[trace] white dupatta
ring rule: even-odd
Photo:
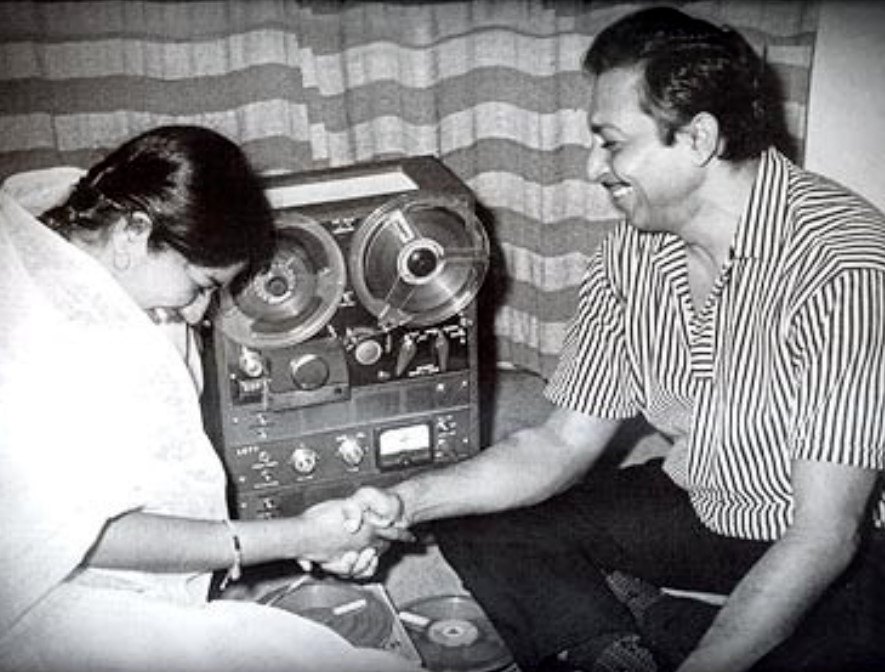
[[[219,672],[261,669],[265,672],[417,672],[417,666],[389,653],[355,648],[329,629],[277,609],[233,601],[206,602],[209,574],[185,575],[81,569],[82,562],[109,519],[133,510],[216,520],[226,517],[224,470],[203,431],[196,388],[177,348],[96,261],[49,229],[33,217],[64,199],[82,170],[54,169],[11,177],[0,191],[0,491],[4,500],[0,512],[0,670],[64,672]]]
[[[196,390],[178,351],[101,265],[33,217],[61,200],[82,172],[75,169],[52,169],[11,177],[0,192],[0,484],[4,540],[0,547],[0,634],[57,585],[75,571],[109,519],[132,510],[219,520],[226,516],[223,468],[203,432]],[[209,577],[89,571],[71,578],[93,584],[126,585],[137,591],[183,602],[205,600]]]

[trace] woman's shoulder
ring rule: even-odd
[[[73,166],[61,166],[18,173],[10,176],[4,180],[0,192],[13,199],[20,205],[33,214],[39,214],[60,203],[68,196],[76,183],[85,173],[84,169]]]

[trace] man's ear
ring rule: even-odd
[[[705,112],[700,112],[681,130],[680,134],[694,157],[696,165],[701,166],[705,165],[720,154],[722,147],[718,121],[712,114]]]

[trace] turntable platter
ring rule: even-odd
[[[378,648],[383,648],[391,634],[393,619],[389,611],[382,602],[371,593],[357,587],[337,582],[324,581],[320,582],[306,582],[293,589],[283,587],[264,596],[262,603],[291,612],[327,626],[356,646]]]

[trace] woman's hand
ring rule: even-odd
[[[230,536],[233,527],[241,548],[240,559],[243,566],[283,560],[297,560],[303,564],[317,563],[332,573],[361,578],[372,575],[377,568],[379,555],[394,541],[412,541],[412,534],[394,523],[401,510],[398,498],[381,490],[364,488],[353,497],[321,502],[298,516],[265,520],[237,520],[227,526],[218,520],[191,519],[136,511],[124,514],[108,522],[83,564],[95,567],[160,572],[204,572],[229,568],[234,557],[234,544]]]
[[[315,505],[303,513],[299,518],[303,531],[300,546],[305,549],[298,557],[303,566],[311,561],[320,564],[324,570],[341,575],[362,578],[370,576],[376,571],[380,554],[388,547],[391,541],[410,541],[414,537],[406,530],[393,525],[402,509],[399,500],[394,496],[373,488],[364,488],[348,499],[328,500]]]
[[[344,577],[359,579],[367,579],[375,574],[378,567],[381,551],[374,547],[365,547],[362,551],[347,551],[338,558],[320,565],[324,571]],[[308,570],[311,563],[307,563]]]

